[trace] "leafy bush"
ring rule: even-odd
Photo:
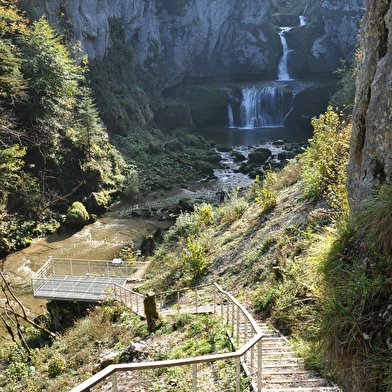
[[[194,213],[198,222],[207,226],[211,225],[214,221],[214,211],[213,207],[209,204],[204,203],[200,205],[195,205],[194,209]]]
[[[80,202],[74,202],[68,209],[65,221],[66,225],[72,228],[76,228],[81,227],[88,223],[89,219],[89,215],[86,210],[85,206]]]
[[[203,243],[200,238],[191,235],[187,240],[186,249],[182,252],[181,256],[182,256],[185,263],[189,269],[189,272],[195,277],[199,276],[203,271],[207,264],[206,249],[205,245]]]
[[[274,187],[276,180],[276,174],[270,171],[266,173],[266,175],[261,183],[259,176],[256,177],[256,181],[254,181],[250,188],[250,195],[259,203],[263,205],[263,213],[269,212],[276,206],[277,200],[277,193]]]
[[[242,216],[248,207],[248,202],[245,197],[240,197],[236,194],[230,196],[230,202],[223,205],[220,205],[216,213],[216,219],[223,223],[230,224]]]
[[[50,378],[52,378],[56,377],[64,372],[67,366],[65,358],[59,354],[57,354],[48,360],[48,373]]]
[[[305,189],[305,196],[309,198],[316,198],[324,194],[329,195],[337,208],[349,209],[344,202],[345,198],[346,168],[348,162],[349,152],[349,142],[351,131],[351,127],[344,123],[340,123],[340,116],[332,110],[332,107],[328,107],[327,112],[312,120],[312,125],[314,129],[314,137],[310,141],[310,145],[301,156],[300,160],[303,165],[301,176],[301,180]]]

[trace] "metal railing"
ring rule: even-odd
[[[181,306],[180,301],[184,298],[186,293],[193,293],[188,299],[194,302],[196,312],[205,312],[209,308],[215,313],[220,314],[226,324],[231,324],[231,333],[239,348],[235,352],[182,359],[139,363],[110,365],[72,390],[72,392],[84,392],[103,382],[108,382],[106,388],[110,387],[113,392],[118,392],[117,377],[120,372],[135,371],[190,365],[192,369],[192,391],[197,391],[198,381],[198,364],[206,363],[230,359],[236,359],[235,372],[235,391],[239,392],[241,387],[241,367],[248,366],[251,374],[257,374],[256,380],[252,384],[253,390],[262,391],[262,331],[256,322],[244,307],[235,300],[233,296],[214,283],[213,284],[158,294],[161,310],[168,309],[173,309],[178,312],[182,309],[189,311],[189,307]],[[209,297],[201,295],[202,289],[207,289]],[[119,299],[124,298],[124,292],[118,292]]]
[[[75,259],[69,258],[54,258],[50,257],[48,261],[36,272],[35,277],[42,277],[41,274],[46,276],[55,275],[80,276],[93,276],[110,278],[123,277],[127,277],[132,274],[141,266],[145,265],[145,262],[124,261],[120,259],[106,260]]]
[[[98,299],[103,299],[105,295],[102,285],[99,282],[99,278],[106,279],[126,279],[141,267],[145,265],[145,262],[124,261],[117,259],[107,261],[101,260],[93,260],[62,258],[50,258],[31,278],[34,297],[39,296],[39,292],[45,285],[45,298],[79,299],[83,298],[78,294],[89,293]],[[69,293],[59,291],[60,283],[65,279],[62,277],[67,277],[67,289]],[[82,284],[76,277],[84,277]],[[113,287],[109,282],[106,286]],[[49,291],[53,291],[53,294],[48,294]]]
[[[138,293],[132,290],[115,283],[113,286],[114,299],[122,303],[127,307],[136,313],[144,317],[145,317],[144,306],[144,295]]]

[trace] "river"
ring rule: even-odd
[[[45,238],[35,239],[30,247],[14,253],[3,259],[3,271],[11,282],[14,291],[32,315],[36,315],[45,311],[46,300],[36,299],[32,296],[31,276],[51,257],[70,257],[84,259],[110,260],[127,244],[131,241],[138,247],[144,236],[153,233],[158,227],[165,229],[174,224],[173,220],[166,219],[171,208],[178,203],[179,199],[184,197],[194,200],[203,200],[215,203],[219,202],[219,192],[223,190],[229,193],[238,187],[246,188],[252,181],[248,176],[238,172],[238,164],[234,162],[230,152],[221,153],[222,159],[222,167],[214,171],[215,177],[188,183],[186,188],[176,187],[168,191],[153,193],[136,202],[122,201],[115,204],[93,224],[88,225],[76,232],[63,232],[51,235]],[[200,131],[203,136],[216,139],[218,143],[224,143],[232,145],[234,150],[240,152],[245,156],[250,152],[261,145],[270,148],[273,154],[272,159],[276,159],[277,155],[282,150],[282,146],[274,146],[273,141],[285,137],[289,137],[297,142],[306,141],[309,136],[305,131],[301,133],[285,130],[280,128],[262,129],[257,130],[253,129],[242,130],[238,128],[219,128]],[[143,217],[135,217],[135,210],[144,211]],[[144,214],[149,210],[151,214]]]

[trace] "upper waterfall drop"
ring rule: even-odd
[[[291,50],[289,50],[286,38],[285,37],[285,33],[291,30],[291,27],[281,27],[279,34],[282,45],[283,50],[283,54],[278,66],[278,80],[285,81],[293,80],[290,77],[288,70],[288,54],[289,54]]]
[[[307,25],[308,21],[307,17],[303,15],[301,15],[299,16],[300,20],[300,25],[298,26],[303,26]]]

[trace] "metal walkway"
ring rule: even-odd
[[[34,293],[34,298],[39,298],[60,300],[87,301],[89,302],[105,300],[110,295],[110,291],[114,284],[125,285],[126,279],[120,278],[90,277],[57,275],[53,275],[42,284]]]
[[[68,259],[50,258],[32,277],[33,294],[35,298],[62,300],[90,302],[105,300],[114,296],[114,291],[120,286],[124,286],[128,277],[134,273],[139,267],[144,265],[145,263],[128,262],[117,259],[108,261],[96,260]]]

